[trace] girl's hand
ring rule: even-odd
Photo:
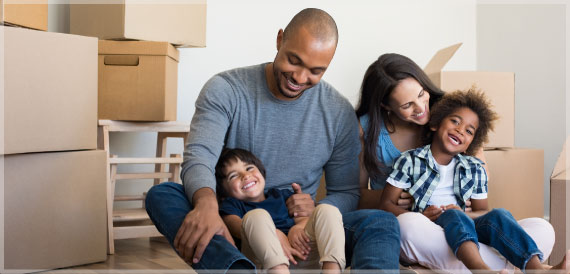
[[[294,225],[290,230],[288,234],[289,243],[290,243],[293,248],[299,251],[304,255],[308,255],[310,251],[310,247],[309,244],[310,240],[308,236],[305,232],[304,230],[304,226],[298,225]]]
[[[434,221],[443,213],[443,209],[434,205],[431,205],[423,211],[422,214],[432,221]]]
[[[283,232],[278,229],[276,229],[276,233],[278,237],[285,256],[287,257],[289,261],[295,265],[297,265],[297,261],[294,259],[294,255],[295,256],[304,260],[307,258],[299,251],[291,247],[291,246],[287,237]]]
[[[410,210],[413,203],[413,198],[408,192],[402,191],[398,199],[397,204],[400,207],[407,210]]]

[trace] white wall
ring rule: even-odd
[[[337,22],[340,38],[336,54],[323,79],[331,83],[355,105],[357,104],[359,87],[365,70],[379,55],[389,52],[395,52],[407,55],[423,67],[438,49],[460,42],[465,43],[446,68],[453,70],[473,70],[476,66],[476,8],[475,1],[435,0],[378,1],[374,0],[323,0],[313,1],[301,0],[279,1],[255,0],[208,0],[207,15],[207,47],[180,49],[178,105],[178,119],[189,121],[194,113],[194,103],[203,84],[216,73],[232,68],[272,61],[276,53],[276,36],[279,29],[284,27],[297,12],[308,7],[318,7],[330,13]],[[125,156],[153,156],[155,137],[150,134],[141,136],[137,135],[116,134],[111,136],[111,152]],[[151,183],[125,182],[117,184],[117,194],[125,194],[134,191],[144,191]],[[66,10],[62,7],[50,8],[50,16],[65,16]],[[173,149],[169,149],[170,153],[182,153],[182,142],[172,142]],[[69,26],[54,24],[54,29],[50,24],[50,31],[67,31]],[[138,170],[153,170],[143,167]]]
[[[570,133],[568,117],[568,78],[568,33],[570,29],[567,22],[570,6],[563,1],[479,1],[477,8],[477,69],[495,71],[515,71],[515,146],[519,147],[540,149],[544,150],[544,186],[545,216],[549,217],[550,199],[549,178],[565,139]]]

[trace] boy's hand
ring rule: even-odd
[[[294,192],[294,194],[287,199],[286,203],[290,216],[297,217],[307,217],[311,215],[315,208],[315,203],[309,194],[306,194],[302,192],[300,185],[296,183],[292,183],[292,187]]]
[[[310,240],[308,236],[305,232],[304,230],[304,226],[298,225],[294,225],[290,230],[288,234],[288,238],[290,243],[293,248],[299,251],[304,255],[308,255],[310,251],[310,247],[309,244]]]
[[[410,210],[413,203],[413,198],[408,192],[402,191],[398,199],[397,204],[400,207],[404,209]]]
[[[434,221],[443,213],[443,209],[434,205],[431,205],[423,211],[422,214],[432,221]]]
[[[284,254],[288,259],[289,261],[295,265],[297,265],[297,262],[294,257],[295,256],[304,260],[306,259],[306,256],[305,256],[299,251],[291,247],[291,246],[287,237],[283,232],[278,229],[276,229],[276,233],[281,244]]]
[[[455,209],[458,210],[463,211],[460,207],[454,204],[450,204],[446,206],[441,206],[441,207],[443,211]]]

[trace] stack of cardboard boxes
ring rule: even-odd
[[[17,269],[33,270],[58,268],[106,260],[105,151],[97,151],[97,38],[46,32],[48,8],[46,0],[44,4],[34,1],[34,5],[0,3],[2,18],[4,25],[18,25],[22,27],[0,26],[3,87],[1,94],[3,101],[0,120],[3,130],[0,150],[3,172],[3,208],[2,215],[4,227],[2,269],[12,270]]]
[[[161,3],[151,4],[122,2],[122,4],[72,4],[70,8],[70,33],[96,37],[109,40],[99,40],[99,102],[98,115],[99,119],[138,121],[176,121],[177,103],[177,82],[179,53],[175,46],[192,47],[204,47],[206,39],[206,0],[193,0],[180,3]]]
[[[565,254],[566,250],[570,249],[570,203],[568,203],[567,198],[570,197],[570,161],[567,160],[570,159],[570,136],[568,136],[553,170],[550,181],[551,198],[550,203],[550,219],[555,231],[556,240],[550,259],[551,264],[556,264],[561,261]]]
[[[532,217],[544,217],[544,151],[539,149],[530,149],[516,148],[514,144],[515,106],[515,96],[514,73],[510,72],[453,71],[441,71],[445,65],[462,44],[458,44],[438,51],[424,70],[435,84],[445,91],[464,90],[468,89],[474,85],[485,93],[491,101],[499,117],[494,130],[489,136],[489,141],[484,148],[484,155],[486,159],[489,178],[488,187],[489,194],[488,199],[490,208],[504,208],[510,211],[517,220]]]

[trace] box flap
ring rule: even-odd
[[[459,43],[449,47],[439,50],[432,58],[428,63],[424,69],[427,75],[433,74],[441,71],[445,65],[451,58],[462,44],[463,43]]]
[[[103,40],[99,40],[99,55],[139,55],[162,56],[168,56],[177,61],[179,61],[179,52],[174,46],[167,42],[141,41],[119,41]]]
[[[562,150],[554,167],[551,177],[552,178],[556,177],[560,175],[565,172],[565,171],[570,169],[570,161],[567,161],[568,152],[567,148],[570,143],[570,136],[567,136],[565,143],[563,146]]]

